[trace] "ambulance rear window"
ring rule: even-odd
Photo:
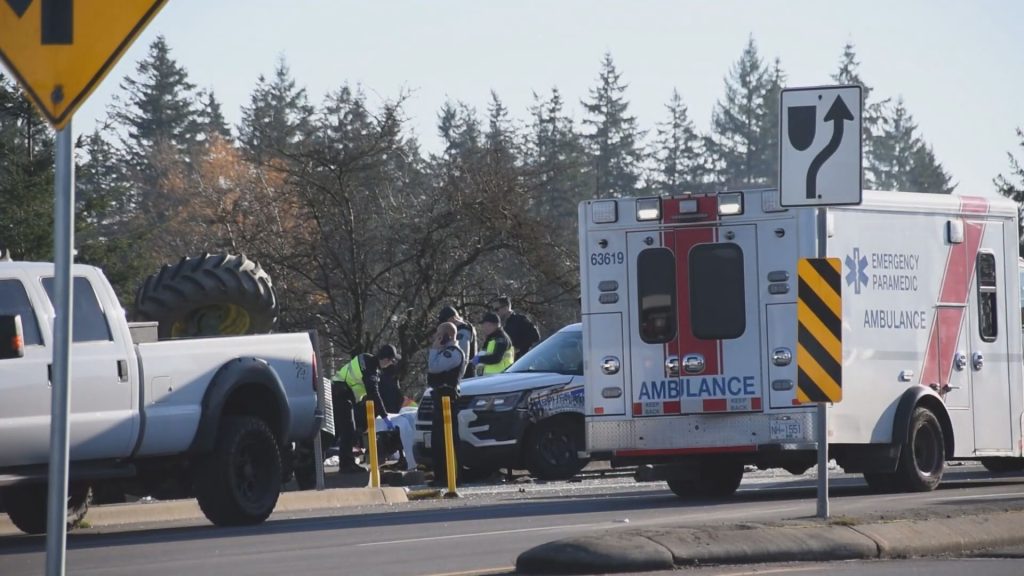
[[[666,248],[650,248],[639,252],[637,259],[637,274],[639,305],[639,330],[641,338],[645,343],[656,344],[667,343],[676,337],[677,304],[676,299],[676,264],[672,251]]]
[[[743,260],[743,252],[738,245],[730,243],[696,245],[690,252],[689,265],[691,327],[694,336],[701,339],[716,340],[739,338],[745,331],[745,294]]]

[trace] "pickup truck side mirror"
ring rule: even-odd
[[[24,356],[24,344],[22,324],[20,315],[0,315],[0,360],[16,358],[20,358]]]

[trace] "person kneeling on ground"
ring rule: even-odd
[[[339,454],[339,472],[346,473],[366,472],[364,468],[356,464],[352,452],[354,446],[358,420],[360,430],[366,430],[365,413],[365,401],[373,401],[376,415],[382,418],[390,430],[391,426],[379,388],[381,368],[386,368],[401,358],[393,345],[387,344],[379,349],[376,355],[367,353],[359,354],[337,372],[332,380],[332,399],[334,408]],[[362,399],[357,404],[357,398]]]

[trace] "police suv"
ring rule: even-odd
[[[458,426],[460,439],[459,456],[464,478],[484,478],[501,468],[526,469],[539,479],[563,479],[571,477],[586,465],[588,459],[579,457],[584,449],[582,324],[573,324],[562,329],[529,351],[503,373],[464,380],[460,387]],[[415,450],[416,460],[431,463],[431,426],[434,404],[429,389],[422,398],[417,415]]]

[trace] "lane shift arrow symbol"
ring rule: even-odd
[[[840,96],[837,96],[824,118],[825,122],[833,121],[833,133],[829,142],[815,157],[812,161],[807,172],[806,189],[806,198],[810,200],[817,199],[816,184],[818,174],[822,166],[838,149],[844,135],[844,121],[853,121],[854,117]]]
[[[31,5],[33,0],[5,0],[6,2],[14,12],[20,19]]]
[[[73,45],[73,0],[42,0],[41,13],[41,45]],[[25,14],[29,7],[33,4],[34,0],[3,0],[11,8],[19,19]]]

